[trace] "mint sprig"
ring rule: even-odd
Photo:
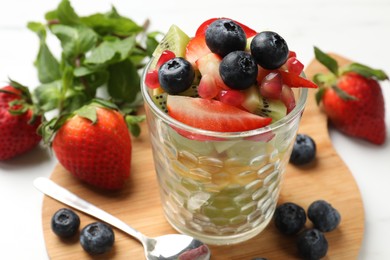
[[[71,113],[97,97],[99,93],[107,93],[104,98],[115,104],[122,112],[130,110],[133,117],[142,101],[140,94],[140,70],[145,66],[148,59],[158,44],[158,32],[147,33],[148,20],[144,25],[139,25],[129,18],[119,14],[115,7],[105,13],[97,13],[86,16],[79,16],[72,6],[69,0],[62,0],[56,9],[50,11],[45,14],[45,22],[29,22],[27,26],[32,31],[37,34],[39,41],[39,48],[35,63],[41,85],[37,86],[32,94],[39,107],[45,112],[58,109],[58,118],[65,114]],[[49,34],[57,38],[61,46],[61,53],[57,55],[53,54],[47,40]],[[135,135],[139,135],[139,130],[131,132]],[[132,120],[137,124],[140,120]]]

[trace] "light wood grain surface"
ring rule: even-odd
[[[325,199],[341,212],[342,219],[340,226],[335,230],[326,234],[329,244],[329,250],[325,259],[356,259],[362,242],[364,229],[364,210],[360,193],[353,177],[348,169],[333,148],[328,134],[326,118],[314,102],[314,90],[310,90],[307,106],[304,112],[299,132],[311,135],[316,142],[318,150],[315,163],[307,167],[296,167],[288,165],[280,196],[279,203],[290,201],[299,204],[305,208],[313,201],[319,199]],[[133,138],[133,152],[131,177],[126,187],[119,192],[104,194],[83,184],[69,174],[59,164],[53,171],[51,179],[73,192],[123,220],[148,236],[157,236],[176,231],[166,222],[162,211],[146,125],[143,125],[143,130],[140,138]],[[244,243],[228,246],[211,246],[212,254],[212,259],[245,259],[249,260],[255,257],[265,257],[269,259],[298,259],[294,236],[288,237],[279,234],[272,223],[260,235]],[[63,240],[54,235],[50,227],[50,221],[53,213],[65,205],[44,196],[42,213],[43,231],[48,254],[51,259],[93,259],[79,246],[78,237],[70,240]],[[115,230],[116,240],[114,248],[110,253],[94,259],[144,259],[142,245],[119,230]],[[315,73],[325,69],[314,60],[305,71],[309,79]],[[97,220],[80,212],[81,227]],[[334,55],[342,63],[348,63],[344,58]],[[308,220],[306,227],[312,226]]]

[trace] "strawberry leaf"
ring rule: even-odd
[[[358,98],[356,98],[356,97],[349,94],[337,86],[333,85],[332,88],[340,98],[346,101],[358,100]]]
[[[315,96],[316,104],[319,105],[322,100],[324,93],[325,95],[326,88],[324,87],[320,87],[316,93],[315,92]]]
[[[316,47],[314,47],[315,56],[318,61],[331,71],[334,75],[338,76],[339,74],[339,67],[337,61]]]
[[[97,116],[96,107],[91,105],[86,105],[82,107],[74,112],[77,115],[81,117],[85,118],[89,120],[94,124],[97,122]]]
[[[333,74],[326,74],[318,73],[313,76],[313,82],[320,86],[330,86],[335,85],[335,83],[337,79],[335,75]]]
[[[354,72],[359,74],[367,78],[374,78],[377,80],[385,80],[389,79],[386,73],[382,70],[378,69],[374,69],[362,64],[358,63],[351,63],[342,69],[342,74],[344,74],[350,72]]]
[[[133,136],[138,137],[140,134],[141,130],[139,124],[145,120],[145,115],[138,116],[136,115],[126,115],[125,118],[126,123],[128,128],[132,134]]]

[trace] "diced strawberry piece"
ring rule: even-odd
[[[244,93],[238,90],[221,90],[218,95],[218,100],[226,104],[237,107],[240,107],[241,105],[244,101],[246,97]]]
[[[197,36],[191,39],[187,45],[186,48],[186,52],[185,57],[195,68],[196,66],[195,62],[200,58],[210,53],[211,53],[211,51],[208,47],[206,43],[205,37],[204,35],[202,36]]]
[[[263,97],[273,99],[279,99],[282,89],[283,84],[282,82],[282,78],[279,72],[271,72],[264,78],[260,85],[260,93]]]
[[[260,84],[263,80],[269,73],[273,72],[273,70],[269,70],[265,69],[260,66],[258,66],[258,71],[257,82]]]
[[[283,86],[280,98],[281,100],[285,105],[287,109],[287,113],[289,113],[294,109],[296,105],[295,98],[294,94],[291,88],[286,85],[283,85]]]
[[[207,75],[202,76],[198,88],[198,93],[201,98],[210,99],[214,98],[217,96],[221,89],[218,87],[214,79],[210,74],[205,74]]]
[[[204,35],[205,35],[207,29],[210,24],[215,21],[219,19],[220,18],[212,18],[210,19],[209,19],[204,22],[200,25],[196,31],[195,36]]]
[[[295,57],[290,57],[292,58],[288,58],[286,62],[286,66],[288,71],[297,75],[300,75],[302,72],[304,68],[304,65]]]
[[[162,65],[169,60],[174,58],[176,57],[175,53],[169,50],[164,50],[166,51],[163,51],[159,58],[159,59],[156,66],[157,69],[161,67],[161,65]]]
[[[239,22],[235,21],[238,25],[239,24],[244,31],[246,35],[246,38],[249,38],[256,35],[257,33],[256,31],[243,24]]]
[[[295,57],[297,57],[296,52],[292,51],[289,51],[288,58]]]
[[[230,90],[230,89],[223,81],[220,75],[219,71],[219,67],[222,59],[216,54],[212,53],[208,53],[208,54],[202,57],[196,61],[196,65],[200,72],[202,76],[208,75],[213,78],[215,83],[217,87],[221,89]]]
[[[263,127],[270,124],[272,120],[271,118],[266,118],[244,111],[240,109],[223,103],[217,100],[197,98],[193,98],[184,96],[173,96],[169,95],[167,101],[168,114],[173,118],[187,125],[201,129],[222,132],[236,132],[252,130]]]
[[[204,35],[209,25],[213,22],[221,18],[212,18],[208,20],[207,20],[200,25],[197,30],[195,36]],[[241,26],[241,27],[244,31],[246,35],[246,38],[249,38],[257,34],[257,32],[245,25],[232,19],[228,18],[222,18],[224,19],[228,19],[232,20],[236,23]]]
[[[148,71],[145,78],[145,82],[146,86],[151,89],[155,89],[160,87],[158,76],[158,70],[156,69],[154,70]]]
[[[313,88],[317,88],[318,86],[314,83],[313,82],[302,77],[293,73],[292,73],[285,71],[279,70],[280,75],[281,74],[283,80],[284,81],[282,82],[290,87],[294,87]]]

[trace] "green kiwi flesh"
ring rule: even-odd
[[[154,68],[157,61],[161,55],[163,51],[168,50],[172,51],[178,57],[184,57],[185,55],[186,47],[190,39],[188,35],[181,30],[178,26],[174,25],[172,25],[162,40],[161,40],[156,48],[153,53],[154,60],[151,66],[153,68]]]
[[[282,118],[287,115],[287,109],[283,102],[279,100],[268,99],[261,96],[256,86],[254,86],[247,90],[246,95],[246,100],[243,102],[242,106],[252,113],[265,117],[272,117],[272,123],[276,122]]]

